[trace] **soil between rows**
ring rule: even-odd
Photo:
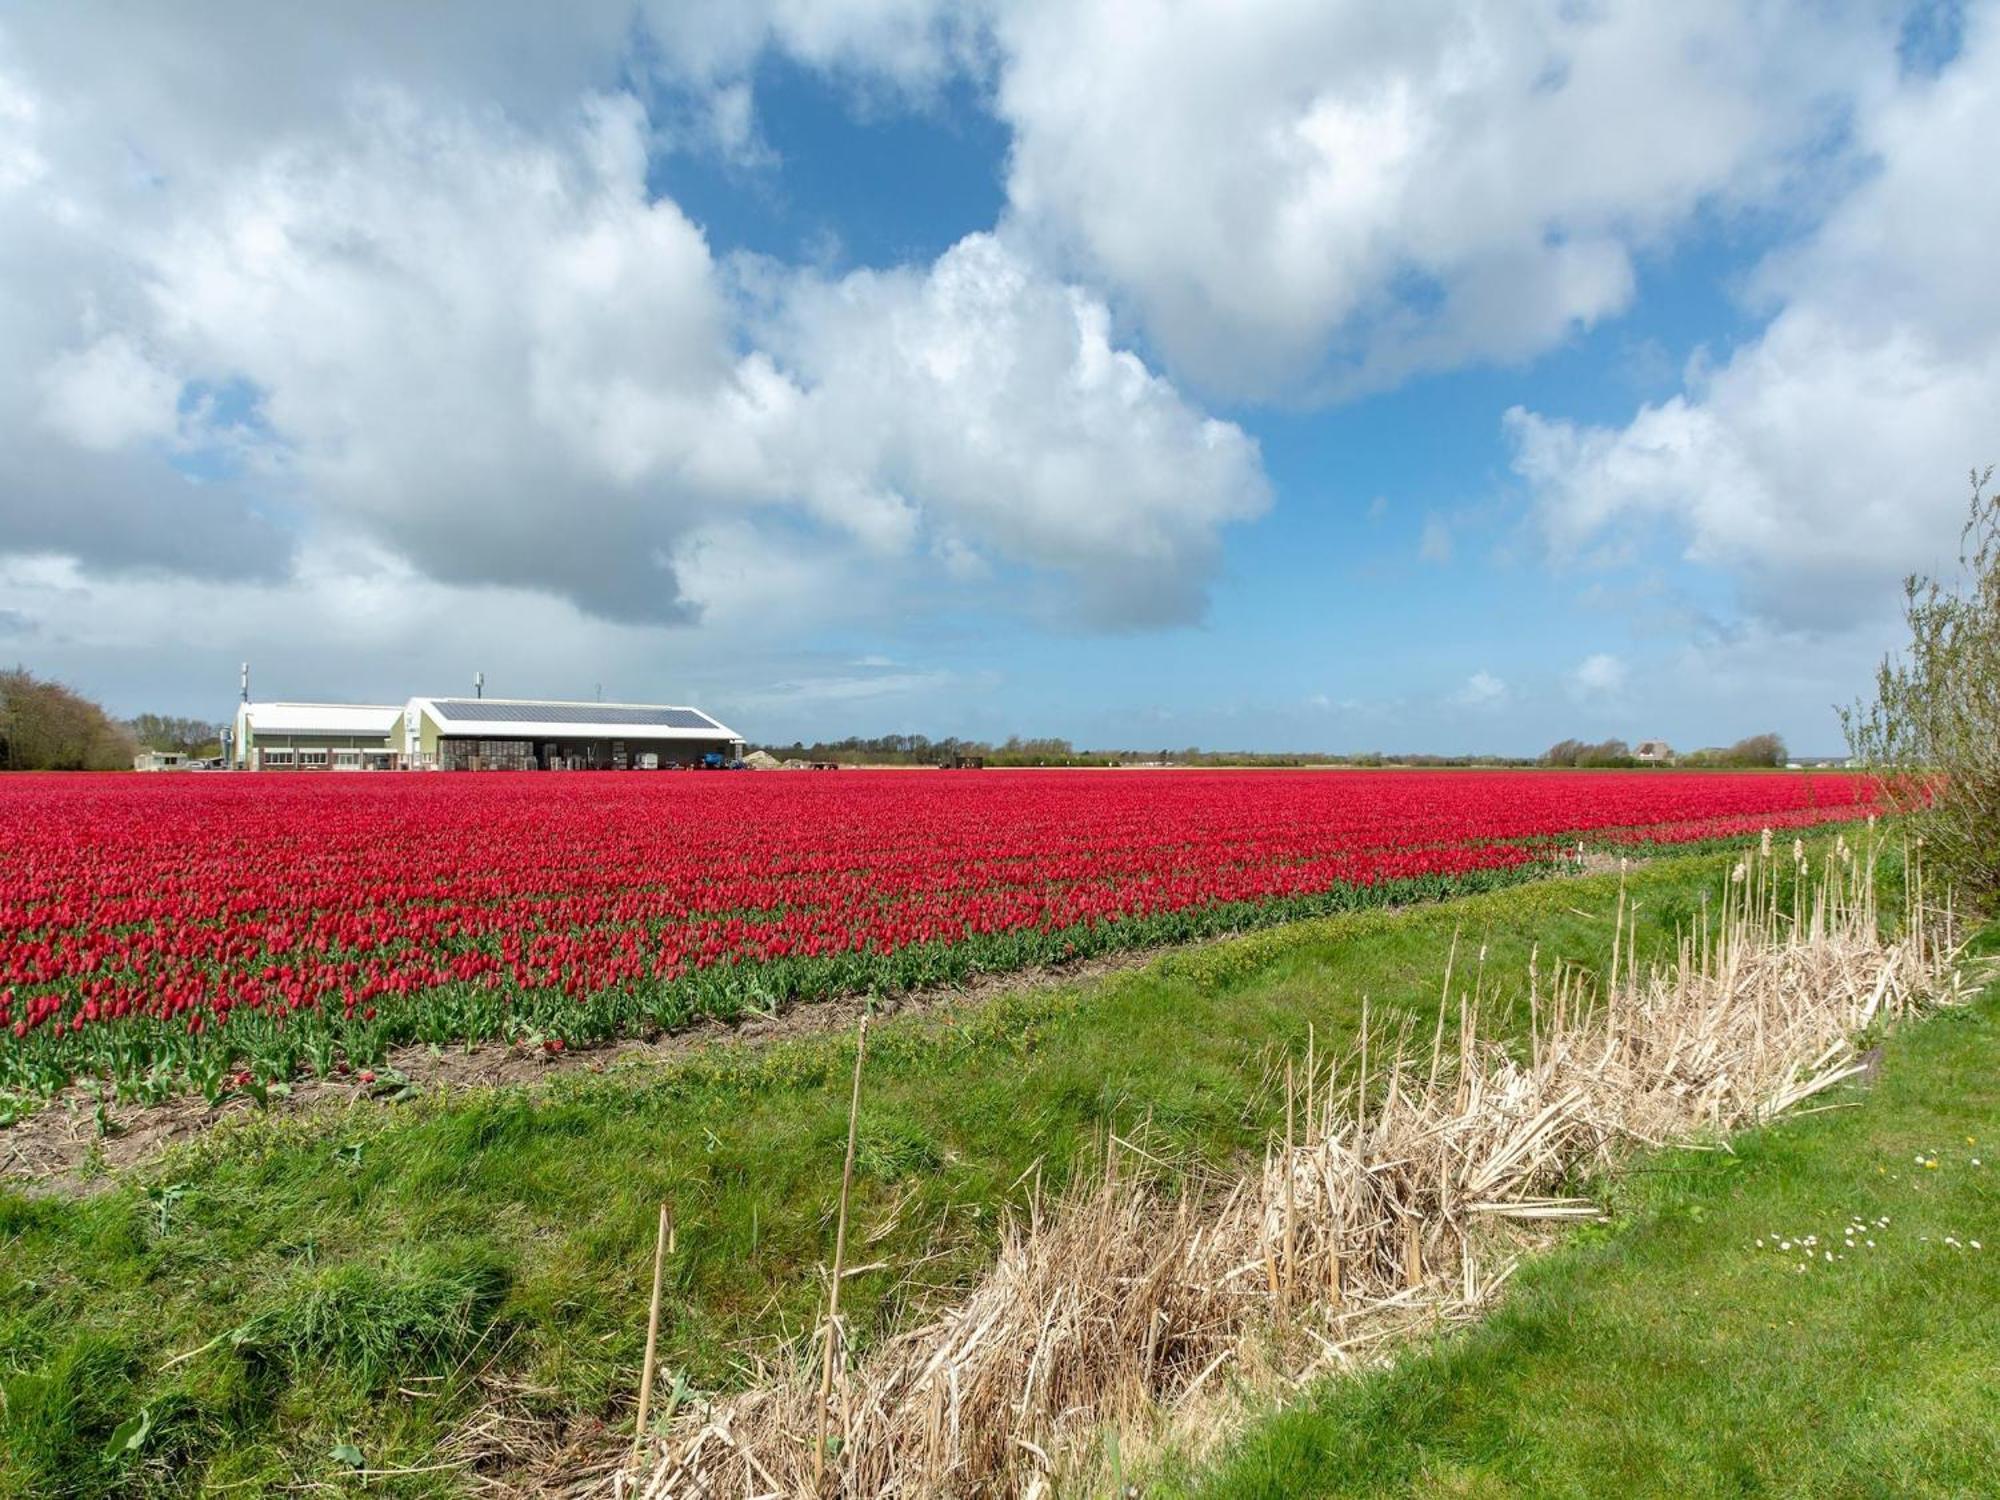
[[[917,1015],[1034,990],[1081,984],[1105,976],[1142,969],[1170,955],[1215,946],[1245,935],[1231,930],[1189,942],[1129,949],[1056,964],[980,975],[965,983],[931,986],[889,996],[854,994],[792,1002],[773,1012],[726,1021],[709,1015],[670,1031],[550,1052],[493,1040],[445,1048],[419,1043],[393,1049],[370,1084],[356,1074],[335,1078],[300,1078],[262,1106],[242,1092],[213,1105],[197,1096],[146,1104],[110,1103],[104,1108],[107,1130],[99,1131],[97,1095],[75,1086],[0,1131],[0,1184],[33,1193],[80,1195],[109,1188],[124,1173],[154,1161],[171,1148],[260,1111],[291,1116],[391,1105],[419,1094],[538,1084],[560,1074],[658,1066],[717,1045],[763,1045],[850,1028],[863,1016]],[[1575,874],[1550,874],[1545,881],[1618,873],[1650,864],[1652,856],[1626,856],[1591,849],[1582,857]],[[1394,915],[1410,908],[1391,904],[1375,910]]]
[[[185,1141],[260,1112],[294,1115],[388,1106],[415,1095],[498,1087],[532,1086],[564,1073],[598,1073],[663,1064],[715,1045],[763,1045],[850,1028],[863,1016],[917,1015],[1035,989],[1078,984],[1111,974],[1140,969],[1170,954],[1229,940],[1238,934],[1219,934],[1196,943],[1159,946],[1100,955],[1058,965],[983,975],[965,984],[930,987],[887,997],[855,994],[794,1002],[777,1011],[728,1021],[706,1016],[677,1030],[552,1053],[493,1041],[446,1048],[417,1044],[393,1049],[372,1082],[362,1083],[358,1073],[338,1078],[302,1078],[261,1106],[241,1092],[213,1105],[200,1097],[105,1106],[107,1130],[99,1131],[96,1095],[74,1086],[0,1132],[0,1183],[32,1193],[83,1194],[111,1187],[123,1172],[144,1166]]]

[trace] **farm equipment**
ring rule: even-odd
[[[985,768],[985,760],[983,756],[969,755],[950,755],[939,761],[939,768],[947,770],[979,770]]]

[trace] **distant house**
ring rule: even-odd
[[[1658,740],[1646,740],[1639,743],[1634,752],[1634,757],[1640,764],[1651,765],[1672,764],[1676,757],[1674,750],[1668,743]]]
[[[162,771],[186,769],[189,765],[189,758],[180,752],[148,749],[140,752],[134,759],[134,769],[138,771]]]

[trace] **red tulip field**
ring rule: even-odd
[[[1052,772],[674,775],[654,774],[16,776],[0,781],[0,1091],[43,1095],[85,1077],[144,1090],[205,1089],[359,1067],[400,1043],[493,1040],[551,1049],[838,993],[889,991],[1370,904],[1430,899],[1559,869],[1578,848],[1687,844],[1867,816],[1874,808],[1866,779],[1839,775],[1515,772]]]

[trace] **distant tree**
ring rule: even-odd
[[[1785,741],[1775,731],[1745,738],[1732,745],[1726,753],[1730,764],[1745,767],[1772,767],[1783,766],[1789,758]]]
[[[208,756],[220,753],[221,725],[195,719],[145,713],[128,720],[127,727],[140,746],[155,750],[176,752],[190,756]]]
[[[1970,506],[1960,541],[1960,578],[1952,583],[1917,574],[1906,579],[1904,612],[1911,638],[1902,655],[1885,657],[1878,671],[1874,696],[1840,712],[1852,755],[1879,773],[1891,804],[1911,815],[1934,869],[1955,882],[1964,896],[1987,906],[2000,894],[2000,496],[1988,492],[1994,469],[1972,473]]]
[[[1627,742],[1614,738],[1592,745],[1586,745],[1579,751],[1575,764],[1580,768],[1629,768],[1637,763]]]
[[[1586,747],[1578,740],[1571,738],[1556,742],[1542,757],[1542,764],[1557,767],[1574,767],[1577,763],[1580,755]]]
[[[130,769],[138,744],[123,726],[111,720],[99,706],[62,685],[39,679],[22,667],[0,674],[0,767],[12,770],[95,770]]]

